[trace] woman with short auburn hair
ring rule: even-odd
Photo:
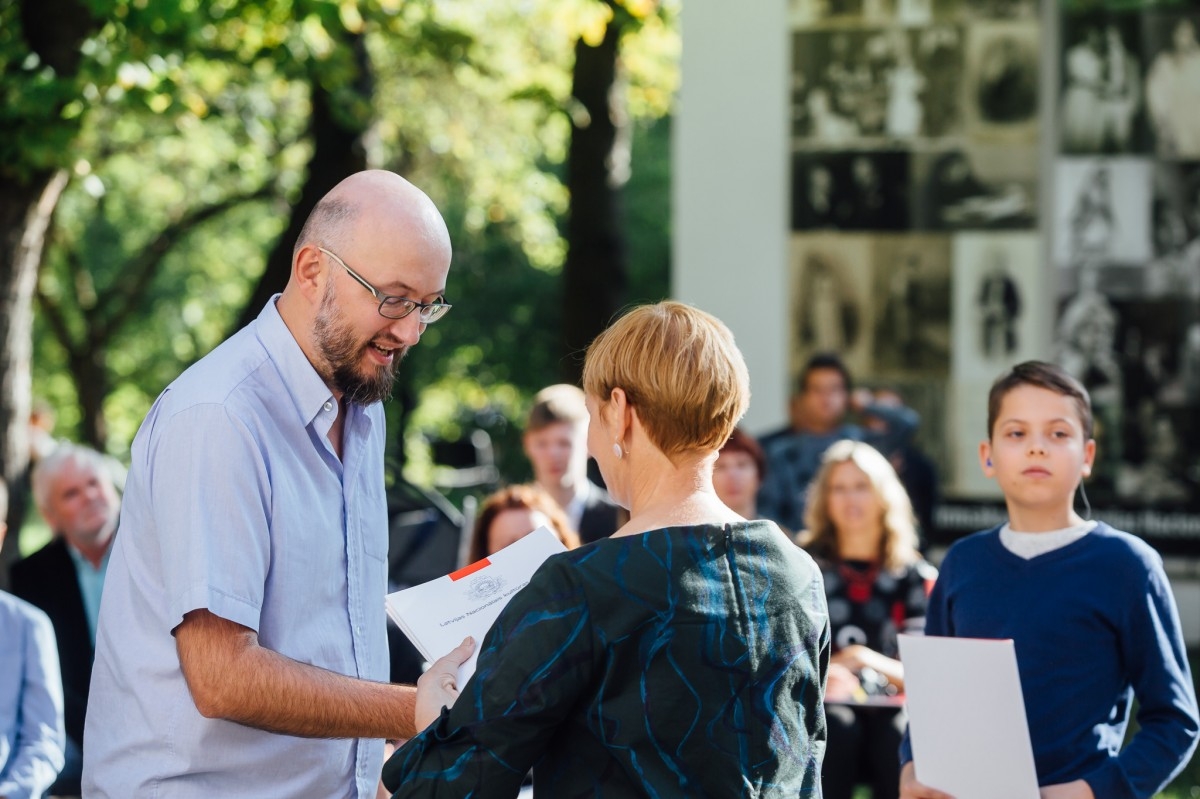
[[[540,526],[546,526],[569,550],[580,546],[579,536],[571,527],[565,512],[545,490],[535,485],[514,485],[502,488],[488,496],[480,506],[475,519],[468,554],[468,562],[473,563],[502,549]]]
[[[385,784],[400,796],[515,796],[525,769],[533,767],[535,792],[549,796],[755,796],[764,799],[819,795],[819,775],[825,735],[822,696],[829,646],[828,622],[819,573],[813,561],[770,521],[747,521],[722,503],[712,487],[712,464],[749,402],[747,369],[730,332],[717,318],[679,302],[664,302],[631,310],[597,338],[587,352],[583,381],[590,418],[588,446],[614,499],[630,511],[630,520],[611,537],[547,559],[525,588],[513,597],[483,641],[476,672],[451,708],[422,717],[449,675],[444,671],[419,684],[417,727],[433,723],[396,753],[384,769]]]

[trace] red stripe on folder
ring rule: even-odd
[[[490,559],[484,558],[459,570],[453,572],[448,575],[452,581],[456,581],[466,577],[486,567],[491,565]]]

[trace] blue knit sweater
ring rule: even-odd
[[[1093,531],[1062,548],[1025,561],[1002,546],[997,528],[972,535],[950,547],[930,599],[926,623],[927,635],[1001,639],[1013,638],[1038,777],[1041,786],[1085,779],[1098,799],[1151,797],[1184,767],[1196,746],[1200,719],[1174,600],[1158,554],[1139,538],[1100,523]],[[1121,748],[1135,695],[1139,704],[1137,720],[1141,728],[1125,748]],[[907,734],[901,748],[901,763],[913,759]]]

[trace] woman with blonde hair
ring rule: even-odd
[[[844,439],[831,446],[822,458],[822,465],[809,488],[805,530],[797,539],[814,557],[822,570],[833,638],[833,648],[826,696],[828,743],[822,778],[825,799],[850,799],[858,782],[870,782],[874,799],[895,799],[899,794],[898,749],[905,725],[900,696],[904,687],[903,667],[898,658],[898,632],[922,632],[928,593],[937,573],[919,554],[912,505],[891,464],[869,444]]]
[[[565,513],[555,500],[543,489],[535,485],[513,485],[498,490],[484,500],[477,513],[468,552],[468,562],[473,563],[510,545],[540,526],[545,526],[558,537],[567,549],[576,549],[580,544],[578,533],[572,529]]]
[[[635,308],[599,336],[587,351],[583,380],[589,414],[588,450],[596,459],[612,497],[631,514],[614,536],[550,558],[511,600],[482,642],[476,674],[463,686],[455,686],[452,663],[470,653],[469,644],[437,662],[419,682],[416,725],[425,730],[395,753],[384,769],[384,783],[400,797],[515,797],[524,770],[533,767],[535,794],[549,796],[754,796],[763,799],[817,795],[824,738],[822,694],[829,644],[824,595],[815,563],[770,521],[747,521],[721,502],[712,485],[713,463],[748,404],[748,373],[730,331],[711,315],[675,301]]]

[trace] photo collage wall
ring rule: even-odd
[[[955,511],[955,503],[996,502],[999,492],[980,472],[975,449],[986,433],[986,394],[993,379],[1012,363],[1032,358],[1055,360],[1085,382],[1096,406],[1100,460],[1088,488],[1094,507],[1126,515],[1112,520],[1156,528],[1155,536],[1200,542],[1200,318],[1200,12],[1178,3],[1124,11],[1093,0],[1076,9],[1069,0],[1042,13],[1032,0],[791,0],[792,57],[791,364],[794,375],[815,351],[839,351],[861,384],[896,390],[924,419],[917,443],[939,466],[946,510],[938,520],[953,535],[981,526],[969,507]],[[1045,68],[1058,70],[1057,119],[1043,119],[1040,75]],[[1051,27],[1038,13],[1055,14]]]

